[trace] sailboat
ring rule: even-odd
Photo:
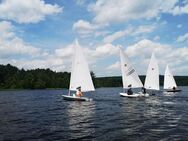
[[[121,47],[120,48],[120,55],[121,67],[122,77],[123,83],[123,87],[124,89],[128,89],[131,84],[132,89],[133,88],[139,88],[143,87],[143,85],[135,69],[134,69],[127,56]],[[130,95],[126,93],[120,93],[120,96],[129,97],[134,97],[145,96],[149,96],[149,94],[135,93],[134,93]]]
[[[87,61],[84,56],[84,54],[81,47],[80,46],[77,40],[75,42],[74,50],[75,48],[74,53],[72,64],[71,76],[70,81],[69,91],[68,95],[62,95],[64,99],[64,100],[81,101],[90,101],[93,99],[86,97],[81,97],[75,95],[77,94],[72,94],[71,96],[71,91],[75,91],[80,87],[82,92],[94,91],[95,90],[92,79],[90,73]]]
[[[177,85],[173,76],[170,70],[168,65],[167,65],[165,70],[164,81],[164,90],[165,88],[167,92],[178,92],[182,90],[178,89],[177,90]]]
[[[157,90],[161,89],[159,87],[159,69],[157,60],[155,56],[154,52],[153,52],[151,57],[147,72],[146,76],[145,81],[144,87],[147,89],[153,90]]]

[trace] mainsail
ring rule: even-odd
[[[172,89],[173,87],[177,87],[177,85],[173,76],[168,66],[168,64],[166,67],[164,79],[164,89]]]
[[[120,48],[120,52],[121,68],[122,74],[123,84],[123,88],[128,88],[129,84],[130,85],[134,88],[141,87],[143,87],[143,85],[137,74],[135,69],[133,67],[129,61],[127,56],[122,49],[123,48]]]
[[[77,40],[76,39],[75,44],[74,53],[72,65],[71,77],[70,81],[70,85],[69,89],[72,90],[76,90],[77,87],[81,87],[82,92],[90,91],[94,91],[95,90],[90,73],[89,69],[88,64],[84,56],[82,49],[79,44]]]
[[[145,82],[144,86],[146,89],[159,90],[159,70],[158,63],[155,57],[155,55],[153,52],[152,55],[148,68],[145,80]]]

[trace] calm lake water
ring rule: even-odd
[[[94,92],[86,94],[95,100],[91,102],[74,102],[64,101],[61,95],[67,93],[67,90],[35,90],[13,91],[0,91],[0,140],[5,141],[11,141],[15,140],[24,141],[53,141],[58,140],[62,141],[73,140],[83,140],[110,141],[117,140],[124,141],[130,140],[159,141],[157,140],[165,141],[188,140],[188,87],[180,87],[183,91],[177,94],[168,95],[166,94],[160,93],[156,96],[151,96],[147,98],[137,98],[133,99],[120,97],[118,92],[122,92],[122,88],[102,88],[98,89]]]

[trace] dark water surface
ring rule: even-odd
[[[119,94],[122,90],[121,88],[102,88],[98,89],[94,92],[87,95],[95,99],[91,102],[74,102],[64,101],[61,95],[68,92],[65,90],[47,90],[1,91],[0,94],[0,140],[5,141],[19,140],[20,141],[33,141],[78,140],[97,140],[101,141],[126,140],[165,141],[188,140],[188,87],[180,87],[184,90],[180,93],[171,95],[165,95],[161,93],[156,96],[151,96],[147,98],[128,98],[120,97]]]

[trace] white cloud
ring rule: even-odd
[[[5,41],[0,41],[0,52],[1,52],[0,54],[4,56],[5,54],[6,56],[13,55],[25,55],[36,56],[40,55],[40,49],[33,47],[32,46],[27,44],[21,39],[17,37],[15,37],[11,40]]]
[[[75,31],[81,35],[81,37],[87,37],[95,34],[95,36],[97,36],[102,35],[102,33],[101,35],[102,31],[97,31],[100,29],[105,26],[107,25],[101,24],[96,24],[96,23],[94,24],[84,20],[78,20],[77,22],[73,24],[73,27],[72,27],[74,31]]]
[[[114,71],[119,70],[120,70],[120,62],[118,61],[113,64],[107,67],[107,70],[116,70]]]
[[[183,42],[188,40],[188,33],[187,33],[183,35],[182,35],[177,38],[177,42]]]
[[[173,9],[178,0],[164,0],[166,1],[160,0],[155,0],[155,2],[151,1],[144,2],[139,0],[105,0],[97,0],[96,3],[90,4],[88,8],[88,10],[94,13],[95,14],[94,21],[94,22],[99,23],[109,23],[127,21],[132,20],[136,20],[141,18],[144,19],[149,19],[157,17],[161,14],[159,13],[170,13]]]
[[[25,55],[36,56],[40,55],[41,51],[40,49],[32,46],[23,41],[22,39],[16,36],[13,30],[14,28],[10,22],[3,21],[1,22],[0,23],[0,33],[1,31],[0,38],[0,53],[1,57],[7,57],[13,55]]]
[[[45,56],[42,56],[39,58],[38,59],[34,58],[32,60],[25,58],[9,60],[9,63],[10,63],[19,67],[20,68],[30,69],[43,68],[50,68],[56,71],[70,71],[72,62],[72,57],[74,50],[74,43],[72,43],[70,44],[61,48],[55,49],[54,52],[51,53]],[[117,55],[117,52],[119,52],[118,47],[115,46],[111,44],[103,44],[105,45],[100,45],[95,48],[96,49],[87,48],[82,46],[84,54],[87,60],[90,67],[90,68],[94,68],[91,70],[95,70],[97,69],[95,65],[98,61],[102,61],[104,59],[114,55]],[[3,62],[7,62],[8,64],[7,60]]]
[[[156,41],[160,40],[160,36],[155,36],[153,40]]]
[[[163,74],[165,66],[168,62],[170,65],[175,75],[182,74],[186,74],[188,68],[184,66],[188,63],[188,47],[176,48],[166,44],[157,43],[150,40],[144,39],[132,45],[128,46],[125,50],[131,61],[133,65],[139,74],[145,74],[147,69],[148,63],[150,59],[152,52],[155,51],[161,70],[161,74]],[[28,60],[28,57],[19,58],[4,58],[0,57],[0,63],[10,63],[21,68],[29,69],[42,68],[49,68],[55,71],[70,71],[74,44],[71,43],[70,45],[64,46],[61,48],[55,49],[54,52],[49,53],[44,56],[40,56],[40,58],[36,57]],[[101,74],[101,70],[105,70],[108,75],[120,75],[119,61],[107,67],[103,66],[103,68],[98,67],[99,62],[112,57],[117,57],[119,60],[119,48],[109,43],[108,44],[104,44],[90,47],[90,48],[83,47],[83,50],[89,64],[90,68],[97,74]],[[7,56],[13,56],[16,54],[23,54],[30,55],[39,53],[41,55],[43,52],[33,47],[26,44],[22,39],[18,38],[12,30],[12,25],[8,22],[0,22],[0,31],[2,31],[2,38],[0,35],[0,43],[10,41],[9,47],[9,52],[4,50],[0,51],[0,53],[7,52]],[[14,48],[15,43],[19,43],[18,48]],[[10,32],[12,34],[9,36],[4,36]],[[178,68],[174,70],[173,68]],[[31,50],[34,48],[34,51]],[[35,50],[36,49],[36,53]]]
[[[97,57],[101,58],[102,57],[103,58],[111,56],[109,55],[114,55],[118,53],[119,52],[119,48],[118,47],[111,44],[103,44],[105,45],[98,46],[93,54],[96,58]]]
[[[67,46],[62,48],[56,49],[55,50],[55,55],[59,57],[68,57],[72,56],[73,52],[73,50],[74,44],[71,44]]]
[[[108,43],[110,43],[117,39],[122,37],[126,35],[126,34],[129,35],[129,32],[130,34],[133,29],[132,28],[128,28],[128,29],[122,31],[118,31],[110,35],[106,36],[103,40],[103,42]]]
[[[25,58],[19,59],[0,59],[0,63],[2,64],[6,64],[9,63],[15,66],[16,66],[21,69],[21,68],[28,69],[34,69],[41,68],[45,69],[49,68],[55,71],[59,71],[57,72],[64,71],[70,71],[70,68],[68,68],[66,62],[62,61],[64,60],[60,58],[51,57],[47,56],[50,58],[45,59],[47,58],[34,59],[30,60]]]
[[[86,0],[76,0],[76,4],[82,6],[86,3]]]
[[[77,21],[77,22],[73,24],[73,30],[77,31],[78,33],[84,35],[85,36],[90,34],[94,32],[97,27],[96,26],[91,24],[90,22],[82,20],[81,20]]]
[[[40,21],[45,19],[45,16],[50,15],[56,14],[62,12],[62,8],[57,5],[58,4],[53,5],[49,4],[46,4],[44,0],[2,0],[0,4],[0,18],[6,20],[11,20],[20,23],[36,23]]]
[[[103,42],[108,43],[110,43],[116,40],[117,39],[118,39],[124,36],[136,36],[142,34],[153,32],[156,27],[155,25],[143,25],[145,26],[134,27],[130,27],[122,31],[118,31],[110,35],[106,36],[103,40]]]
[[[177,27],[177,28],[181,28],[182,26],[182,24],[178,24]]]
[[[90,67],[95,66],[99,61],[103,61],[102,60],[112,56],[116,56],[119,52],[119,48],[118,47],[111,44],[102,44],[104,45],[99,45],[95,47],[92,47],[93,49],[86,47],[85,47],[81,45],[85,56],[88,62]],[[74,51],[73,46],[74,48],[74,43],[71,44],[61,48],[55,50],[55,53],[51,55],[54,56],[56,58],[60,58],[64,60],[64,64],[67,64],[67,68],[70,68],[72,59],[73,51]],[[97,65],[94,69],[94,70],[97,69]]]
[[[178,66],[183,67],[184,62],[185,63],[188,63],[188,47],[176,48],[166,44],[162,44],[150,41],[151,40],[144,39],[133,45],[129,46],[126,50],[126,51],[129,56],[134,58],[135,62],[133,63],[137,64],[133,66],[137,66],[138,69],[141,74],[145,74],[146,72],[147,66],[149,62],[152,52],[155,52],[159,63],[160,73],[162,74],[164,73],[164,69],[166,64],[169,64],[175,68]],[[180,72],[176,70],[176,74],[180,73]],[[143,71],[143,68],[145,68],[145,71]],[[184,73],[186,73],[185,71]]]
[[[135,35],[139,35],[140,34],[153,32],[156,27],[155,25],[143,25],[145,26],[140,26],[137,28],[135,28],[134,32],[131,34]]]
[[[145,39],[136,43],[125,48],[125,51],[131,61],[131,62],[139,74],[146,74],[147,69],[150,59],[152,52],[155,52],[159,65],[160,70],[160,74],[164,74],[166,64],[168,64],[170,65],[172,70],[175,75],[187,75],[188,67],[185,65],[188,64],[188,47],[176,48],[171,46],[167,44],[163,44],[151,41],[152,40]],[[105,69],[108,71],[112,74],[115,75],[120,75],[120,69],[118,66],[118,62],[116,62],[116,63],[109,66]]]
[[[184,14],[188,14],[188,4],[184,5],[186,6],[179,7],[181,6],[177,6],[170,12],[174,15],[179,15]]]
[[[106,30],[102,31],[96,31],[95,33],[95,37],[103,36],[101,37],[103,37],[110,33],[110,31],[104,31]]]
[[[1,23],[0,21],[0,31],[1,35],[0,33],[0,38],[5,39],[10,38],[14,36],[14,34],[12,30],[13,30],[13,27],[11,23],[6,21],[2,21]]]

